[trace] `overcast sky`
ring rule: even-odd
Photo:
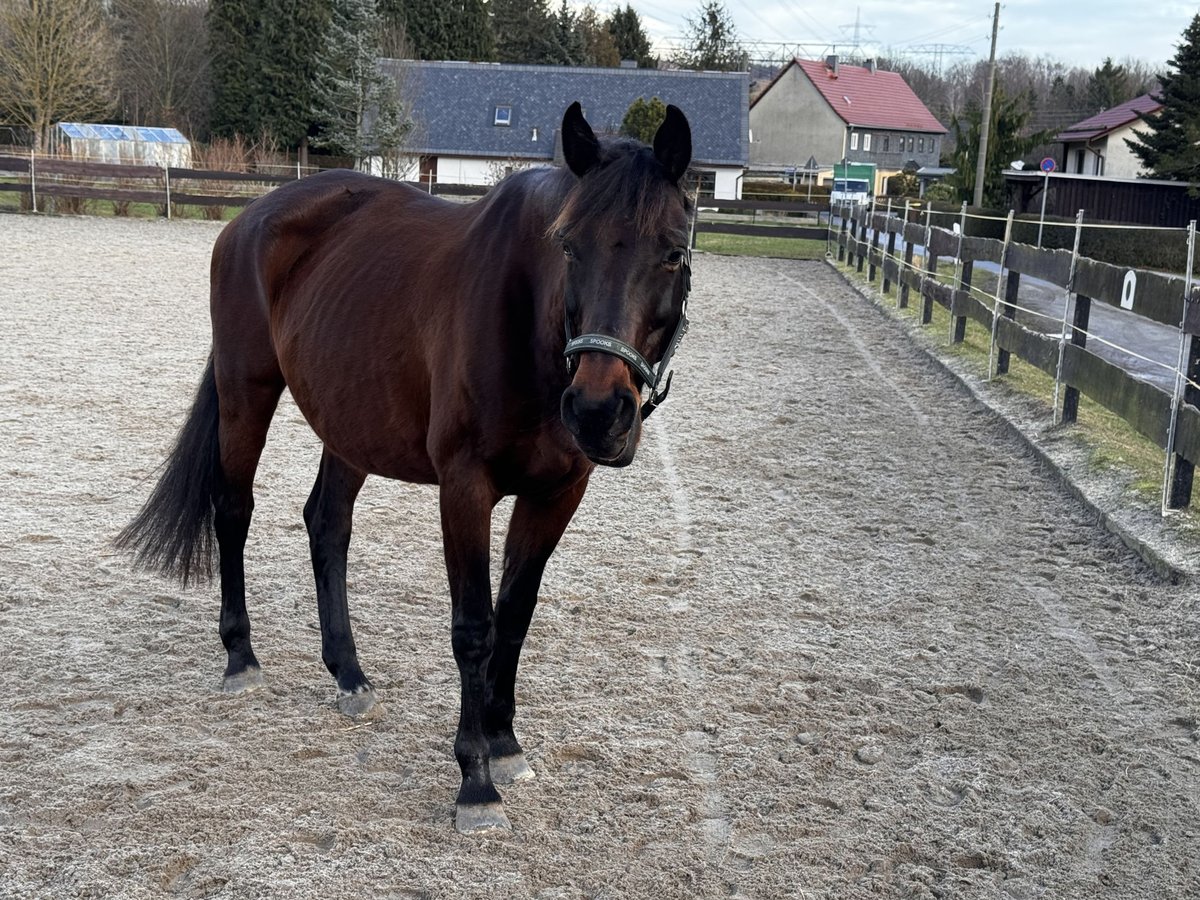
[[[804,44],[804,56],[815,58],[834,43],[847,52],[853,44],[857,11],[860,40],[880,52],[911,50],[922,45],[942,44],[967,51],[966,56],[943,52],[944,65],[988,55],[993,2],[951,0],[864,0],[860,4],[803,0],[723,0],[744,42],[757,40]],[[1068,64],[1096,68],[1106,56],[1139,58],[1159,69],[1174,55],[1177,42],[1199,8],[1196,4],[1155,0],[1011,0],[1001,5],[998,53],[1021,52],[1036,56],[1048,55]],[[697,17],[702,0],[628,0],[641,16],[647,32],[661,53],[662,43],[685,34],[687,17]],[[594,4],[603,12],[625,5],[625,0],[600,0]]]

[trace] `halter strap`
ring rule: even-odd
[[[567,341],[564,353],[567,362],[568,372],[572,370],[574,356],[584,352],[599,352],[618,357],[630,365],[642,378],[643,382],[649,386],[650,394],[641,407],[641,417],[643,421],[666,399],[674,372],[668,372],[669,364],[679,343],[688,330],[687,307],[691,284],[690,251],[682,261],[683,283],[682,309],[676,328],[656,369],[633,347],[620,339],[597,333],[590,333],[571,338],[569,318],[564,319]],[[657,389],[665,373],[666,377],[661,392]]]

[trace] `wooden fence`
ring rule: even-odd
[[[746,236],[817,240],[824,241],[827,236],[827,227],[821,224],[821,218],[829,213],[828,203],[754,200],[727,200],[701,199],[693,239],[695,246],[695,235],[702,233],[714,233]],[[753,221],[744,221],[748,213]]]
[[[17,192],[25,195],[30,209],[38,210],[43,198],[72,198],[154,204],[160,207],[162,215],[170,217],[172,206],[241,207],[280,184],[296,180],[303,176],[299,170],[278,174],[263,172],[234,172],[91,162],[49,157],[0,155],[0,192]],[[487,189],[475,186],[423,184],[420,189],[444,196],[479,196]]]
[[[1133,428],[1165,451],[1163,510],[1184,508],[1191,500],[1194,469],[1200,461],[1200,330],[1200,294],[1192,280],[1147,270],[1129,269],[1082,257],[1075,251],[1041,249],[1012,241],[969,236],[955,231],[872,210],[865,206],[836,206],[830,220],[839,219],[835,241],[838,258],[856,265],[873,282],[881,273],[883,294],[896,290],[898,306],[905,307],[914,293],[921,301],[920,322],[930,322],[934,302],[950,311],[952,341],[964,340],[967,320],[974,320],[990,332],[989,377],[1007,372],[1012,353],[1055,378],[1055,421],[1075,421],[1081,392],[1124,419]],[[1131,316],[1136,295],[1136,315],[1178,330],[1179,358],[1173,393],[1138,378],[1088,349],[1089,320],[1093,303],[1104,303]],[[1066,291],[1075,298],[1073,319],[1055,334],[1044,334],[1016,322],[1021,277],[1041,279]],[[987,294],[971,284],[977,263],[993,263],[997,272],[995,289]],[[938,262],[953,262],[955,275],[949,284],[938,275]],[[1194,255],[1195,225],[1188,228],[1189,256]],[[1076,235],[1082,226],[1082,213],[1076,224]],[[1011,235],[1011,213],[1006,233]]]

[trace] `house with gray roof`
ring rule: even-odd
[[[382,72],[397,81],[402,99],[417,124],[405,149],[413,158],[413,169],[405,177],[423,182],[490,185],[513,169],[562,161],[558,134],[564,110],[577,99],[597,134],[616,134],[631,102],[656,97],[683,110],[691,125],[693,141],[693,169],[701,173],[702,185],[719,198],[738,198],[749,149],[748,74],[626,68],[591,68],[381,59]]]

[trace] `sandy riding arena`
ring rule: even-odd
[[[696,258],[693,327],[680,349],[671,401],[654,416],[634,466],[600,473],[549,569],[518,682],[518,725],[537,780],[503,788],[513,832],[484,839],[456,835],[452,823],[459,774],[451,749],[459,702],[434,491],[371,479],[359,499],[350,562],[351,605],[362,663],[381,694],[382,714],[365,722],[342,718],[321,660],[302,506],[316,473],[320,447],[285,394],[263,459],[247,559],[249,607],[268,688],[242,697],[221,695],[216,586],[180,587],[136,572],[107,543],[137,510],[189,404],[207,352],[207,264],[217,225],[0,216],[0,414],[4,436],[0,486],[0,897],[579,898],[1200,898],[1200,590],[1162,582],[1032,460],[1006,427],[954,386],[895,326],[821,263]],[[497,545],[509,507],[497,510]]]

